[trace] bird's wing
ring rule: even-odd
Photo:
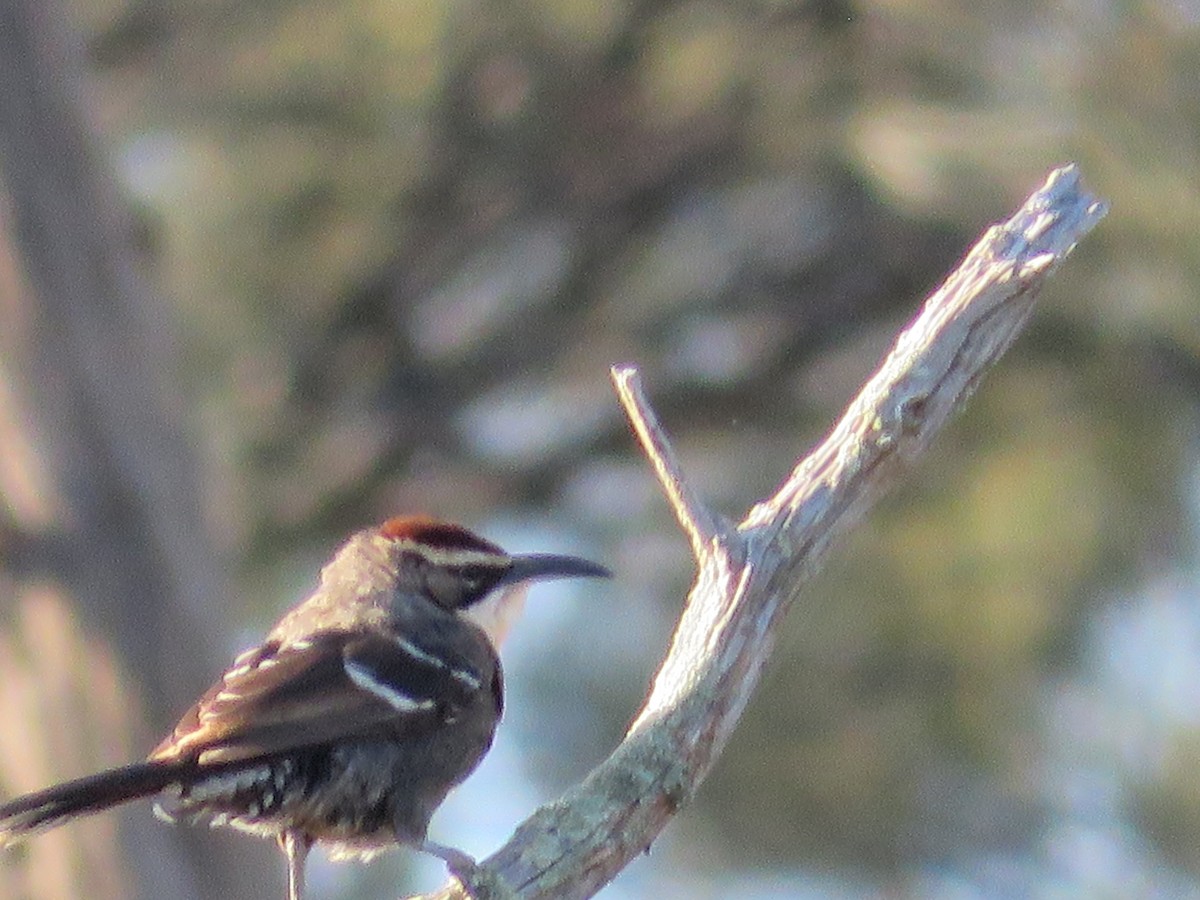
[[[231,668],[181,720],[170,736],[150,755],[152,760],[196,759],[201,765],[247,759],[374,733],[415,733],[452,719],[499,673],[482,664],[488,655],[475,660],[445,656],[413,640],[393,634],[374,632],[324,631],[305,640],[282,644],[272,640],[240,656]]]

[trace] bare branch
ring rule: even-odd
[[[720,521],[701,501],[687,482],[672,448],[654,412],[645,396],[637,370],[631,366],[614,366],[610,371],[616,391],[644,451],[651,463],[680,525],[689,538],[696,560],[702,560],[707,554],[710,546],[727,530]]]
[[[612,755],[562,798],[536,811],[484,865],[488,874],[471,885],[476,896],[587,898],[597,891],[648,846],[703,780],[739,718],[771,650],[776,626],[786,609],[819,568],[834,540],[858,521],[907,465],[916,460],[1019,333],[1046,278],[1105,214],[1105,205],[1082,190],[1076,166],[1059,168],[1008,222],[990,229],[899,336],[891,352],[827,438],[795,468],[774,496],[754,506],[732,535],[686,486],[669,444],[629,367],[613,372],[621,398],[698,558],[699,573],[647,702]],[[443,898],[464,896],[457,883],[436,896]]]

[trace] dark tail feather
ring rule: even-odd
[[[61,784],[17,798],[0,806],[0,848],[37,832],[55,827],[75,817],[92,814],[129,801],[154,794],[179,781],[183,767],[179,764],[150,762],[126,766]]]

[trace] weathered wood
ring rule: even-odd
[[[471,888],[476,897],[589,898],[649,845],[703,780],[736,724],[767,661],[780,618],[820,568],[837,538],[847,532],[925,450],[1022,330],[1045,279],[1105,214],[1106,206],[1083,190],[1075,165],[1057,169],[1009,221],[989,229],[898,338],[891,352],[826,439],[800,462],[774,495],[755,505],[736,527],[724,526],[687,485],[667,439],[643,395],[633,368],[613,369],[620,398],[695,552],[699,573],[647,700],[619,747],[580,784],[521,823],[509,841],[482,864],[484,874]],[[441,900],[465,896],[456,882],[435,896]]]

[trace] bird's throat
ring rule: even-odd
[[[521,583],[496,590],[462,612],[463,617],[480,627],[488,636],[495,648],[499,648],[523,610],[529,587],[529,583]]]

